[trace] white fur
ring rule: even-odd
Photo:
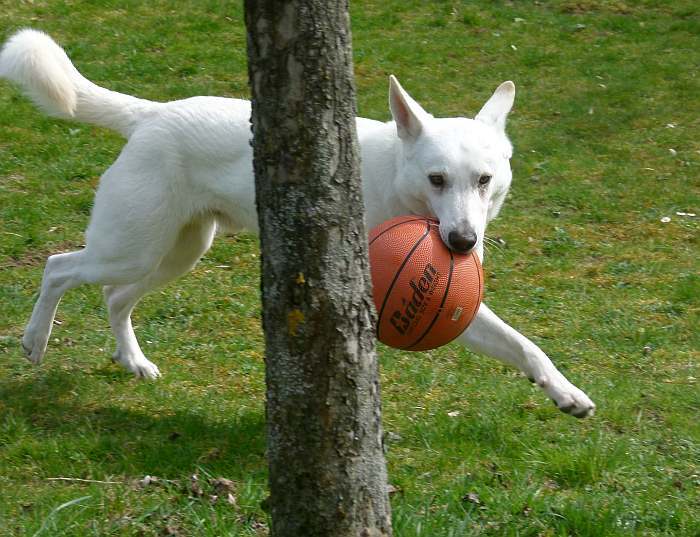
[[[22,341],[31,362],[39,363],[45,353],[58,303],[65,291],[85,283],[102,284],[117,345],[114,359],[138,376],[156,378],[159,369],[142,354],[129,318],[135,305],[145,293],[189,271],[210,246],[217,228],[257,230],[249,123],[250,105],[247,101],[212,97],[199,97],[159,104],[104,89],[83,78],[53,39],[35,30],[22,30],[9,39],[0,53],[0,75],[19,84],[33,101],[51,115],[101,125],[122,133],[128,140],[121,154],[100,180],[83,250],[51,256],[47,261],[41,291]],[[411,213],[438,217],[443,241],[455,249],[476,249],[482,259],[485,226],[498,213],[512,180],[509,160],[513,151],[505,132],[505,120],[513,104],[515,89],[511,81],[501,84],[474,119],[458,118],[436,119],[423,110],[391,76],[389,104],[395,121],[388,123],[358,118],[357,126],[362,156],[362,173],[367,225],[371,227],[393,216]],[[502,321],[483,304],[474,322],[458,340],[473,349],[516,366],[545,390],[561,410],[580,417],[592,414],[595,406],[581,390],[570,384],[538,347]],[[437,187],[431,180],[438,174],[443,184]],[[480,178],[491,178],[487,184],[479,184]]]

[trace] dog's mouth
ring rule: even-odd
[[[479,241],[479,235],[469,226],[464,226],[463,229],[453,229],[449,231],[444,230],[442,226],[440,226],[440,236],[444,244],[452,251],[459,254],[468,254],[477,248]],[[439,224],[440,220],[434,215],[427,217],[433,219]]]

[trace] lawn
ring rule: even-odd
[[[700,250],[698,242],[700,215],[700,5],[694,0],[433,1],[357,1],[351,5],[359,111],[362,116],[386,120],[388,75],[394,72],[412,95],[436,116],[473,115],[502,80],[514,80],[518,93],[508,129],[515,147],[513,187],[502,213],[488,230],[495,243],[485,255],[486,300],[497,313],[541,346],[573,382],[589,393],[599,407],[593,419],[576,420],[563,414],[516,372],[452,345],[427,353],[403,353],[379,346],[395,534],[400,537],[491,535],[533,536],[700,535]],[[157,382],[140,382],[109,361],[114,346],[99,288],[85,287],[70,292],[61,304],[45,362],[38,369],[24,360],[18,343],[37,292],[46,255],[81,247],[95,186],[124,143],[114,132],[43,117],[14,87],[0,81],[0,536],[166,535],[266,535],[268,520],[261,503],[266,496],[263,354],[258,285],[259,261],[255,236],[221,237],[192,274],[145,298],[133,319],[144,351],[165,375]],[[58,39],[87,78],[112,89],[160,101],[202,94],[247,97],[245,34],[240,1],[5,0],[0,11],[0,40],[26,25],[44,30]]]

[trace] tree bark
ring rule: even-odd
[[[374,311],[370,289],[355,123],[356,112],[347,1],[245,0],[252,107],[256,193],[261,244],[263,321],[266,345],[267,419],[271,525],[272,537],[391,536],[390,513],[382,438],[378,368],[374,345]]]

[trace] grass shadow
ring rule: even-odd
[[[129,401],[129,409],[119,405],[125,400],[110,401],[108,394],[103,399],[87,401],[77,393],[86,389],[80,385],[80,376],[61,371],[48,371],[39,379],[18,382],[7,379],[0,380],[0,406],[3,416],[0,420],[0,444],[7,469],[20,468],[30,460],[42,477],[59,474],[98,479],[107,475],[143,476],[154,475],[165,478],[176,478],[200,469],[234,478],[259,473],[264,466],[265,440],[265,426],[262,412],[243,409],[218,420],[195,409],[182,408],[182,404],[158,408],[150,401],[143,403],[143,409],[134,407],[133,401]]]

